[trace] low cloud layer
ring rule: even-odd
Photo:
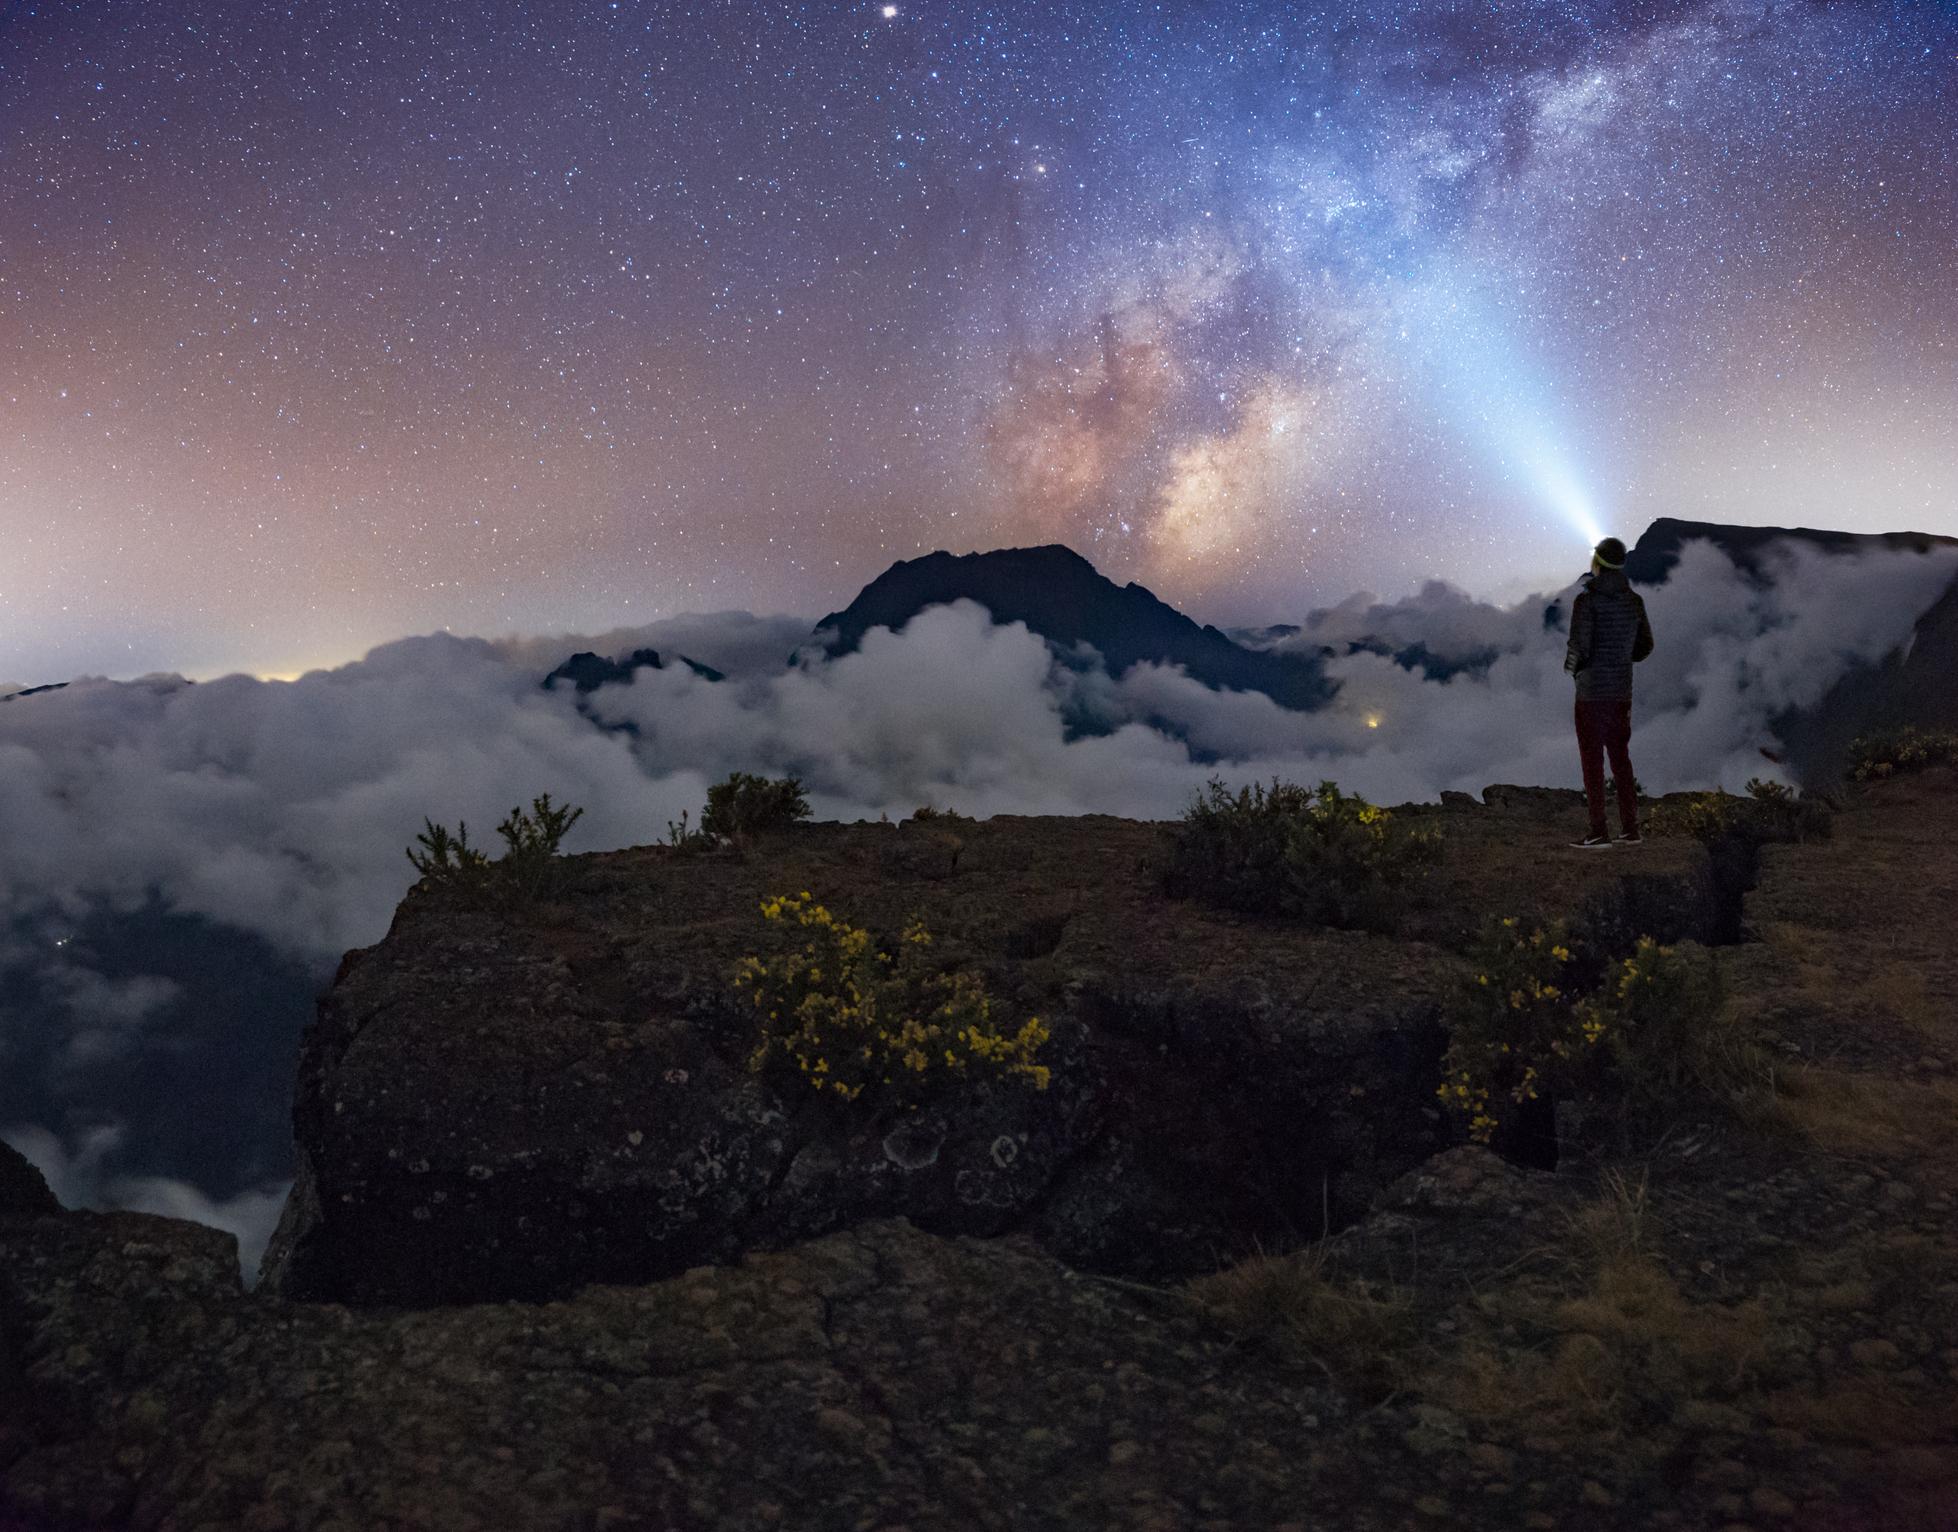
[[[1140,666],[1116,678],[967,603],[925,611],[901,632],[874,630],[850,656],[785,664],[806,623],[737,613],[585,639],[402,639],[350,665],[287,682],[87,681],[0,707],[0,1060],[33,1058],[41,1074],[34,1102],[14,1101],[5,1136],[50,1172],[67,1202],[180,1212],[262,1241],[277,1211],[276,1185],[244,1175],[201,1187],[151,1175],[121,1122],[92,1117],[89,1080],[183,1008],[173,980],[71,949],[68,936],[101,913],[160,909],[251,934],[306,972],[323,975],[343,949],[378,941],[413,874],[402,852],[426,817],[467,820],[481,842],[510,807],[545,791],[586,808],[568,849],[600,850],[654,841],[731,769],[801,775],[819,818],[900,817],[924,803],[975,814],[1102,812],[1173,818],[1208,777],[1328,779],[1389,804],[1499,782],[1576,785],[1562,631],[1544,613],[1568,591],[1495,608],[1437,583],[1400,602],[1353,601],[1310,616],[1278,646],[1331,651],[1337,701],[1310,715],[1286,711],[1260,695],[1212,692],[1173,667]],[[1711,546],[1695,543],[1648,603],[1659,644],[1641,670],[1633,756],[1651,790],[1740,785],[1775,770],[1761,755],[1778,712],[1815,703],[1851,665],[1881,658],[1958,572],[1954,554],[1833,557],[1791,549],[1765,584],[1747,581]],[[541,692],[537,679],[575,647],[617,652],[647,643],[715,665],[731,678],[712,684],[682,666],[643,671],[584,699],[597,720],[635,729],[600,729],[567,691]],[[1396,661],[1418,647],[1436,672]]]

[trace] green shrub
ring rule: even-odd
[[[1786,784],[1755,778],[1748,781],[1738,820],[1738,832],[1761,842],[1798,842],[1830,839],[1833,832],[1833,812],[1827,803],[1799,792]]]
[[[1651,829],[1657,835],[1682,835],[1708,843],[1736,833],[1740,823],[1742,800],[1723,791],[1715,790],[1685,795],[1682,799],[1661,803],[1651,817]]]
[[[712,838],[733,840],[784,829],[809,816],[810,810],[799,779],[792,777],[772,779],[737,771],[722,782],[710,787],[699,831]]]
[[[554,806],[548,793],[533,799],[531,813],[515,806],[497,828],[508,848],[497,866],[519,897],[540,898],[556,893],[561,886],[563,866],[558,854],[563,837],[584,813],[582,807]]]
[[[1242,911],[1271,910],[1289,879],[1291,832],[1310,810],[1312,795],[1308,788],[1274,779],[1269,791],[1255,782],[1231,794],[1215,778],[1186,811],[1174,841],[1165,877],[1171,892]]]
[[[425,818],[425,831],[415,838],[423,851],[407,848],[407,857],[427,883],[480,896],[500,894],[521,899],[550,897],[561,887],[563,864],[558,855],[563,837],[582,815],[584,809],[553,805],[549,793],[533,800],[531,813],[515,807],[497,828],[506,845],[504,856],[494,861],[467,843],[466,822],[460,822],[453,838],[445,827]]]
[[[1907,725],[1856,738],[1850,746],[1850,775],[1858,781],[1885,778],[1897,772],[1921,769],[1928,766],[1958,762],[1958,731],[1930,731]]]
[[[452,837],[444,825],[437,824],[425,817],[425,830],[415,838],[424,849],[420,854],[412,847],[407,848],[406,855],[423,879],[436,886],[476,886],[486,877],[489,861],[482,851],[468,845],[466,823],[459,821],[457,834]]]
[[[1409,830],[1395,824],[1393,814],[1326,781],[1315,790],[1274,779],[1269,788],[1254,783],[1233,793],[1215,778],[1189,808],[1173,836],[1163,881],[1168,892],[1249,913],[1273,913],[1336,926],[1383,927],[1391,922],[1392,896],[1439,854],[1440,835],[1433,830]]]
[[[905,927],[895,953],[879,950],[867,930],[841,922],[806,893],[766,899],[760,908],[766,921],[796,926],[806,935],[802,947],[772,958],[749,956],[738,965],[733,982],[760,1018],[760,1037],[747,1062],[752,1072],[778,1065],[816,1088],[853,1102],[867,1091],[887,1101],[913,1103],[949,1077],[982,1073],[1022,1080],[1044,1091],[1051,1071],[1036,1059],[1050,1032],[1036,1016],[1009,1033],[1002,1030],[981,980],[970,972],[942,972],[930,963],[931,934],[915,919]]]
[[[1717,790],[1676,796],[1660,802],[1651,815],[1649,828],[1655,836],[1687,836],[1709,843],[1732,838],[1759,843],[1827,840],[1833,833],[1832,809],[1823,801],[1799,793],[1783,784],[1752,778],[1745,797]]]

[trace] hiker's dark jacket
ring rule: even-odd
[[[1642,598],[1632,590],[1623,571],[1606,569],[1588,578],[1586,590],[1577,596],[1573,606],[1565,669],[1575,677],[1578,700],[1625,700],[1633,696],[1633,665],[1650,655],[1654,641]]]

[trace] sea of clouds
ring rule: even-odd
[[[414,874],[402,852],[427,817],[471,823],[480,842],[511,807],[545,791],[586,809],[566,847],[591,852],[655,841],[731,770],[800,775],[818,818],[900,818],[922,803],[978,815],[1103,813],[1173,819],[1208,778],[1331,780],[1383,803],[1500,783],[1577,784],[1562,626],[1571,589],[1496,607],[1438,582],[1397,603],[1361,597],[1312,615],[1273,646],[1323,654],[1340,695],[1321,711],[1291,713],[1258,694],[1214,692],[1173,667],[1139,666],[1116,678],[1081,654],[1057,658],[1039,637],[968,602],[923,611],[901,631],[873,630],[855,654],[824,659],[799,618],[698,615],[590,638],[407,638],[296,681],[81,680],[62,690],[0,703],[0,993],[35,993],[44,1004],[0,1011],[0,1066],[29,1052],[11,1026],[67,1027],[43,1112],[0,1126],[70,1204],[167,1212],[232,1228],[252,1261],[278,1211],[281,1185],[211,1191],[142,1172],[141,1146],[61,1090],[93,1058],[137,1045],[173,989],[167,979],[92,971],[57,935],[96,909],[135,909],[148,901],[249,933],[322,975],[345,949],[378,941]],[[1882,659],[1958,573],[1958,551],[1833,556],[1789,546],[1764,582],[1746,578],[1710,544],[1693,543],[1647,602],[1658,645],[1640,672],[1632,755],[1649,791],[1726,786],[1774,773],[1772,718],[1818,701],[1852,666]],[[645,645],[725,671],[717,683],[675,663],[581,698],[538,681],[575,648],[618,654]],[[1374,650],[1418,647],[1450,673],[1440,680]]]

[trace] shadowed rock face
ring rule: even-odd
[[[1462,972],[1457,947],[1490,911],[1573,918],[1612,951],[1639,934],[1708,936],[1718,903],[1698,844],[1657,842],[1632,866],[1556,852],[1581,818],[1572,795],[1490,793],[1506,806],[1419,810],[1441,821],[1451,852],[1391,938],[1228,916],[1161,896],[1152,870],[1163,828],[1105,818],[804,827],[741,858],[677,857],[660,847],[576,859],[566,900],[514,921],[413,893],[380,946],[350,954],[305,1040],[294,1113],[301,1175],[264,1269],[267,1289],[289,1296],[392,1305],[553,1296],[590,1281],[639,1281],[897,1214],[944,1235],[1022,1232],[1071,1265],[1148,1277],[1197,1270],[1252,1244],[1310,1236],[1355,1217],[1382,1185],[1441,1146],[1448,1131],[1434,1110],[1442,999]],[[946,963],[976,968],[1013,1017],[1037,1013],[1051,1025],[1052,1089],[977,1085],[913,1111],[838,1110],[796,1081],[769,1083],[744,1071],[753,1028],[728,988],[735,962],[781,938],[757,913],[765,895],[803,891],[887,939],[917,913]]]
[[[1324,703],[1335,690],[1311,660],[1245,649],[1214,627],[1200,626],[1135,583],[1119,587],[1073,551],[1056,545],[955,556],[943,551],[896,564],[865,587],[846,609],[826,616],[817,626],[833,655],[854,652],[871,627],[901,628],[925,608],[967,598],[988,609],[999,624],[1019,622],[1065,651],[1085,642],[1100,653],[1110,674],[1116,677],[1140,662],[1174,663],[1210,687],[1263,692],[1287,708],[1308,709]]]
[[[0,1142],[0,1219],[38,1217],[60,1212],[59,1205],[39,1171],[21,1155],[4,1142]]]

